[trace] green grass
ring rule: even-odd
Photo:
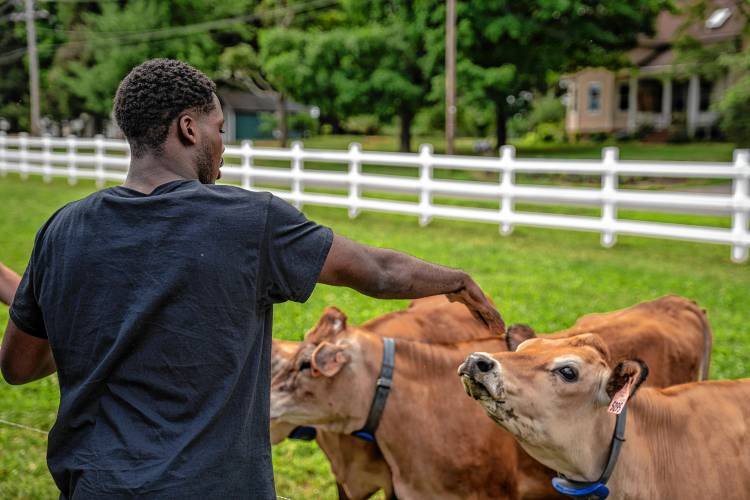
[[[622,236],[613,249],[602,249],[598,234],[519,228],[509,237],[500,237],[496,225],[436,220],[426,228],[419,228],[415,217],[365,213],[350,221],[345,210],[305,207],[308,216],[333,228],[336,232],[368,244],[400,249],[416,256],[469,271],[497,303],[507,322],[526,322],[540,331],[551,331],[568,326],[583,313],[610,310],[672,292],[692,298],[708,310],[715,334],[712,369],[712,378],[737,378],[750,375],[750,323],[747,319],[750,300],[750,266],[730,263],[728,247]],[[36,230],[60,205],[87,195],[95,189],[92,182],[70,187],[61,179],[46,185],[36,177],[24,182],[11,175],[0,179],[0,198],[3,208],[0,227],[0,260],[20,272],[25,267]],[[29,498],[58,498],[45,464],[45,437],[0,424],[0,499]],[[346,311],[353,325],[404,306],[406,301],[381,301],[364,297],[350,290],[320,285],[306,305],[284,304],[275,309],[274,336],[297,340],[315,323],[324,306],[335,304]],[[278,494],[292,499],[335,498],[335,487],[326,460],[312,443],[285,442],[273,449]],[[25,386],[11,387],[0,381],[0,418],[45,429],[52,425],[59,400],[55,376]],[[0,305],[0,324],[7,322],[7,308]],[[702,223],[704,219],[684,217],[685,222]],[[663,216],[650,214],[658,221]]]

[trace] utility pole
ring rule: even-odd
[[[32,135],[37,136],[41,134],[40,119],[39,86],[39,66],[36,42],[35,19],[33,0],[25,0],[25,17],[27,32],[27,42],[29,61],[30,89],[31,131]]]
[[[445,99],[446,113],[446,122],[445,126],[446,140],[446,153],[450,155],[454,154],[455,124],[457,111],[455,102],[456,94],[456,0],[447,0],[446,25],[446,69],[446,95]]]

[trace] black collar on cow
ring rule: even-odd
[[[352,433],[352,435],[367,441],[375,442],[375,432],[379,424],[391,387],[395,362],[395,342],[393,338],[387,337],[383,337],[383,357],[381,369],[378,377],[374,396],[365,425],[359,430]]]
[[[607,498],[609,494],[609,489],[605,486],[612,473],[617,462],[622,445],[624,442],[625,429],[627,410],[627,406],[624,406],[621,412],[617,416],[608,459],[604,469],[599,479],[593,482],[576,481],[568,478],[561,474],[552,480],[553,487],[559,492],[574,498],[597,499],[603,499]]]

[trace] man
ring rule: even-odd
[[[49,435],[48,465],[63,498],[275,498],[268,431],[272,305],[288,300],[305,302],[317,282],[348,287],[378,298],[413,298],[449,292],[501,333],[503,328],[501,317],[466,273],[431,264],[397,252],[367,247],[333,234],[331,230],[307,220],[299,211],[270,194],[214,185],[221,168],[223,116],[213,82],[194,68],[173,60],[151,60],[133,69],[121,83],[114,102],[114,116],[131,145],[132,159],[125,184],[95,193],[60,209],[39,231],[27,270],[15,296],[0,357],[3,374],[10,383],[21,384],[58,372],[61,398],[57,420]]]
[[[7,305],[10,305],[16,290],[21,280],[20,276],[12,270],[0,262],[0,302]]]

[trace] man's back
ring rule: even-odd
[[[182,180],[160,185],[149,196],[123,187],[110,188],[62,208],[40,231],[24,282],[11,312],[14,322],[30,334],[48,338],[57,364],[61,390],[60,412],[49,439],[48,461],[54,477],[64,496],[138,495],[189,498],[219,497],[274,498],[268,429],[268,387],[272,303],[287,300],[304,301],[312,291],[331,242],[332,232],[305,219],[294,209],[270,195]]]

